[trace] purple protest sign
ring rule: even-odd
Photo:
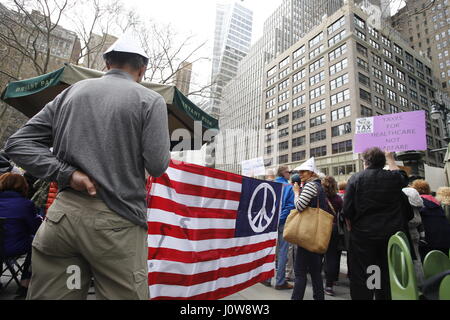
[[[427,150],[426,134],[425,113],[424,109],[419,111],[405,112],[365,118],[360,118],[356,119],[354,142],[354,153],[360,153],[368,148],[373,147],[378,147],[383,150],[394,152],[414,150]]]

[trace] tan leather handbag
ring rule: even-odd
[[[331,236],[334,216],[319,207],[319,200],[316,208],[307,207],[303,212],[299,213],[297,209],[292,210],[288,216],[285,225],[283,233],[283,237],[286,241],[297,245],[311,252],[322,254],[327,251]]]

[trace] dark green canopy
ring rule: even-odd
[[[45,105],[56,97],[63,90],[73,84],[84,79],[100,77],[105,73],[99,71],[69,64],[55,71],[36,77],[24,80],[9,83],[1,95],[2,100],[27,116],[31,118],[41,110]],[[218,120],[207,114],[186,97],[173,85],[165,85],[146,82],[140,83],[146,87],[155,91],[163,96],[166,102],[168,110],[169,126],[170,133],[177,129],[182,128],[186,129],[190,132],[192,137],[198,132],[194,132],[194,125],[195,121],[200,121],[202,125],[202,135],[206,129],[218,129]],[[179,141],[172,141],[172,146],[176,144]]]

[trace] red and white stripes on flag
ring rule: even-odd
[[[236,236],[237,219],[242,193],[244,177],[230,173],[186,163],[172,161],[164,176],[157,178],[150,178],[148,188],[148,225],[149,229],[148,244],[149,287],[151,299],[219,299],[237,292],[274,275],[275,259],[275,252],[277,233],[276,229],[247,236]]]

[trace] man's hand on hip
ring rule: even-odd
[[[89,176],[82,172],[78,170],[77,170],[75,171],[74,171],[71,177],[70,183],[70,187],[75,190],[80,191],[87,191],[91,196],[95,196],[96,194],[96,190],[95,181],[92,180]]]

